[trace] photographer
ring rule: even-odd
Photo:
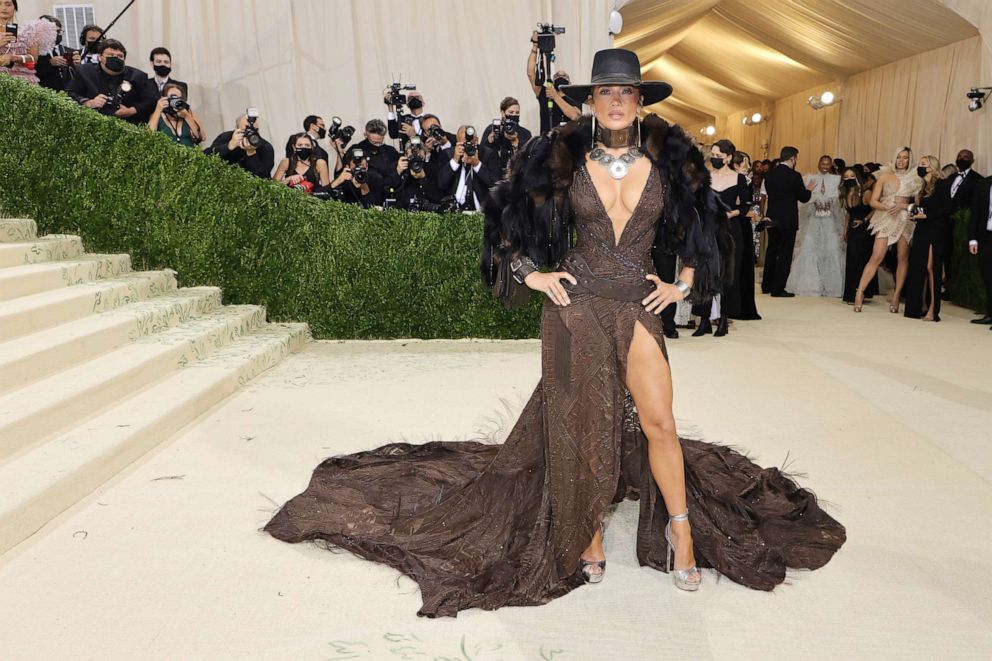
[[[250,118],[247,114],[239,117],[234,131],[228,131],[219,135],[211,146],[203,152],[208,155],[217,155],[222,159],[243,169],[258,178],[269,179],[274,163],[274,147],[258,134],[257,116]]]
[[[421,93],[415,90],[412,84],[401,88],[398,84],[385,88],[384,93],[384,101],[387,106],[388,134],[391,139],[401,139],[401,144],[405,146],[407,140],[414,135],[422,135],[421,121],[425,113],[425,102]],[[405,103],[411,112],[407,115],[403,113]],[[407,95],[399,94],[403,89],[407,90]]]
[[[438,167],[438,186],[443,196],[454,196],[460,210],[469,210],[480,211],[489,198],[488,192],[498,180],[500,174],[498,157],[495,151],[479,144],[479,137],[472,126],[463,126],[458,130],[457,141],[454,147],[443,152],[448,160],[448,167]]]
[[[146,124],[158,100],[153,94],[154,89],[146,74],[125,64],[126,49],[118,40],[109,39],[101,42],[98,47],[99,60],[97,64],[85,64],[79,67],[67,90],[70,96],[81,105],[96,110],[102,114],[115,116],[133,124]]]
[[[400,153],[393,147],[385,143],[387,130],[385,123],[380,119],[372,119],[365,124],[364,139],[356,144],[352,148],[362,149],[368,161],[368,167],[378,175],[386,186],[398,187],[399,183],[397,172],[397,163],[400,159]]]
[[[534,30],[531,37],[532,48],[527,63],[527,70],[528,80],[538,101],[541,120],[541,134],[545,134],[549,130],[569,121],[581,118],[581,107],[574,107],[559,91],[562,86],[570,84],[570,76],[566,71],[560,70],[555,73],[552,80],[538,80],[537,61],[540,56],[538,42],[539,32]]]
[[[508,173],[509,166],[518,149],[528,142],[532,136],[528,130],[519,125],[520,117],[520,104],[514,97],[505,97],[500,105],[500,119],[495,121],[485,129],[481,143],[495,149],[499,157],[500,173]]]
[[[318,157],[313,139],[306,133],[299,133],[292,137],[293,152],[289,157],[282,160],[272,178],[295,188],[311,193],[318,189],[326,187],[330,182],[327,161]]]
[[[54,16],[44,15],[41,18],[55,24],[57,30],[55,45],[49,53],[39,55],[36,71],[40,86],[57,91],[65,91],[75,74],[75,69],[80,63],[79,52],[65,46],[63,42],[64,35],[61,21]]]
[[[154,131],[162,132],[177,144],[193,148],[203,142],[204,138],[202,129],[198,120],[187,102],[183,88],[177,83],[168,83],[163,88],[162,95],[148,123],[149,128]]]
[[[438,211],[442,196],[435,179],[430,175],[428,159],[429,153],[421,137],[416,136],[410,139],[404,155],[399,158],[396,168],[396,172],[399,176],[399,182],[392,194],[396,201],[396,206],[403,209],[412,210]]]
[[[345,167],[330,186],[331,197],[339,201],[359,205],[366,208],[373,206],[382,206],[384,199],[384,189],[382,179],[378,173],[369,169],[369,164],[367,156],[362,148],[354,146],[347,151],[343,160]]]

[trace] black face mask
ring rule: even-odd
[[[843,186],[846,188],[852,188],[858,184],[856,183],[858,183],[856,179],[845,179],[843,182]]]
[[[169,76],[172,70],[171,67],[164,65],[155,65],[153,68],[155,72],[159,77],[166,78]]]
[[[956,159],[955,164],[961,173],[971,168],[973,162],[967,159]]]
[[[917,174],[920,178],[924,178],[927,174],[927,168],[922,166],[918,166],[916,170]]]
[[[295,150],[297,157],[301,160],[309,160],[313,154],[313,150],[310,148],[298,148]]]
[[[569,85],[569,80],[563,77],[559,77],[554,79],[553,83],[556,90],[565,85]]]
[[[125,60],[119,57],[114,56],[106,58],[105,66],[108,71],[114,74],[119,74],[123,72],[125,68]]]
[[[321,127],[318,131],[318,139],[324,139],[326,136],[326,129]]]
[[[508,114],[507,116],[506,114],[506,119],[513,120],[519,122],[520,118],[520,115]]]
[[[424,104],[422,100],[418,97],[414,97],[409,100],[408,105],[411,110],[418,110],[422,108]]]
[[[721,158],[714,158],[716,157],[710,159],[711,164],[714,169],[719,169],[723,168],[725,163],[725,159]]]

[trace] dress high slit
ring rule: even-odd
[[[461,609],[540,605],[584,584],[578,561],[611,505],[626,499],[639,500],[636,552],[639,564],[665,572],[666,548],[663,531],[669,515],[648,465],[647,443],[625,382],[628,356],[637,322],[642,324],[668,360],[661,320],[636,301],[607,298],[577,286],[570,294],[571,304],[561,308],[545,297],[541,314],[542,377],[504,444],[464,442],[394,443],[364,452],[328,458],[317,467],[306,490],[286,503],[264,528],[276,538],[290,543],[316,539],[394,568],[419,583],[423,602],[418,616],[456,616]],[[787,567],[814,569],[826,563],[845,540],[845,528],[820,509],[814,496],[775,468],[764,469],[727,447],[680,438],[685,459],[686,489],[697,565],[715,568],[733,581],[768,591],[784,579]],[[613,226],[584,163],[576,170],[568,196],[574,212],[577,241],[562,261],[564,271],[571,258],[582,258],[596,277],[626,288],[644,287],[646,275],[655,273],[650,253],[663,203],[663,178],[653,165],[638,204],[616,242]]]

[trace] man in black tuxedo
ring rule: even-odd
[[[188,83],[171,78],[172,68],[172,59],[170,51],[163,47],[157,47],[150,52],[150,64],[154,72],[150,79],[155,87],[155,96],[160,97],[165,85],[170,84],[179,85],[182,89],[185,97],[188,101],[189,97]]]
[[[67,89],[68,94],[78,103],[106,115],[112,115],[134,124],[141,125],[147,122],[159,98],[154,95],[154,85],[150,83],[146,73],[125,65],[126,49],[118,40],[110,39],[101,42],[97,48],[99,59],[97,64],[82,64]]]
[[[985,288],[986,302],[985,315],[978,319],[972,320],[972,323],[992,326],[992,176],[980,180],[974,188],[971,209],[971,216],[969,228],[969,252],[978,257],[980,270]]]
[[[947,275],[948,286],[950,286],[950,276],[952,268],[955,223],[952,215],[960,210],[971,208],[976,189],[983,176],[972,169],[975,158],[973,152],[967,149],[962,149],[957,155],[955,164],[959,170],[958,174],[950,178],[951,182],[950,192],[951,198],[952,216],[944,227],[944,269]]]
[[[780,155],[780,163],[765,176],[764,183],[768,199],[766,215],[771,221],[762,282],[762,293],[769,293],[774,297],[793,297],[794,293],[786,292],[785,288],[790,272],[798,225],[798,204],[809,202],[814,184],[804,185],[802,177],[795,169],[799,151],[793,147],[787,146],[782,148]]]
[[[489,197],[489,191],[500,178],[499,158],[495,151],[479,144],[479,136],[472,127],[466,125],[459,128],[455,146],[444,152],[448,165],[439,167],[437,184],[443,196],[453,195],[460,210],[468,210],[481,211]],[[467,139],[470,127],[473,135]]]
[[[41,54],[38,59],[36,66],[36,74],[39,79],[40,86],[57,91],[65,91],[75,74],[75,69],[80,63],[79,52],[67,47],[63,43],[64,33],[62,23],[58,18],[48,15],[44,15],[40,17],[54,24],[57,30],[55,45],[49,53]]]

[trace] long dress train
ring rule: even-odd
[[[625,498],[640,499],[636,551],[639,563],[666,572],[663,530],[669,516],[647,461],[647,442],[624,384],[627,357],[636,324],[641,323],[665,352],[661,320],[641,307],[646,273],[654,273],[650,251],[662,205],[663,179],[655,167],[618,243],[614,243],[613,228],[584,164],[577,168],[569,195],[575,214],[578,243],[563,260],[566,269],[584,260],[594,274],[582,279],[571,295],[572,305],[560,308],[545,299],[542,317],[542,378],[505,443],[433,442],[421,445],[394,443],[373,450],[328,458],[317,467],[306,490],[285,504],[264,529],[287,543],[318,540],[393,567],[418,582],[424,602],[418,616],[456,616],[461,609],[545,604],[584,583],[577,563],[610,505]],[[826,563],[845,540],[845,528],[820,509],[814,496],[775,468],[763,469],[730,448],[681,438],[685,461],[687,499],[697,562],[751,588],[770,590],[784,579],[787,567],[816,569]]]

